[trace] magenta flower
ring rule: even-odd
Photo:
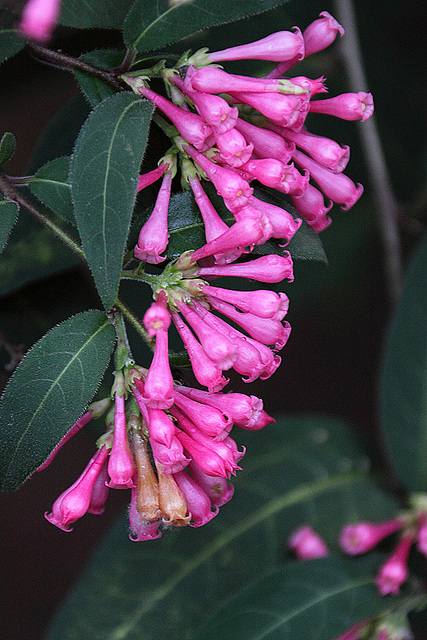
[[[19,29],[24,36],[42,44],[46,44],[50,40],[59,17],[61,4],[61,0],[28,0],[22,12],[21,21],[19,25]]]
[[[133,480],[134,468],[133,462],[128,440],[126,426],[125,403],[124,397],[116,393],[115,398],[114,433],[113,444],[110,453],[108,464],[108,474],[110,478],[109,487],[119,489],[129,488],[134,486]]]
[[[292,215],[284,209],[275,205],[262,201],[254,197],[251,197],[250,202],[253,206],[261,211],[267,218],[272,229],[271,237],[276,238],[282,238],[288,243],[293,237],[302,224],[302,220],[298,218],[294,219]]]
[[[285,31],[280,31],[272,34],[260,40],[244,45],[233,47],[216,52],[210,53],[208,57],[210,62],[218,62],[227,60],[258,59],[276,61],[288,60],[294,58],[302,59],[304,56],[304,42],[299,28],[294,27],[295,32]]]
[[[282,126],[291,128],[296,130],[300,130],[304,123],[309,107],[309,98],[307,94],[301,95],[285,95],[277,93],[263,93],[233,92],[233,96],[238,102],[247,104],[257,110],[269,119]]]
[[[325,137],[313,134],[304,129],[300,132],[296,132],[283,128],[281,133],[286,139],[305,151],[310,155],[312,159],[336,173],[339,173],[344,170],[349,160],[350,154],[350,149],[346,145],[342,147],[336,142]]]
[[[275,255],[270,255],[261,257],[246,263],[227,265],[222,265],[211,267],[199,267],[197,271],[197,275],[203,277],[209,276],[218,277],[228,276],[248,278],[268,283],[280,282],[285,279],[292,283],[293,279],[293,266],[291,257],[289,253],[285,251],[283,256]]]
[[[184,470],[174,475],[175,480],[183,494],[187,504],[188,511],[191,515],[191,519],[190,526],[197,527],[204,525],[217,515],[219,508],[216,506],[212,512],[211,507],[211,502],[208,496],[195,480],[188,475]]]
[[[337,35],[344,36],[344,29],[333,16],[326,11],[325,11],[320,14],[320,18],[312,22],[303,32],[303,36],[305,47],[305,56],[308,56],[326,48],[333,43]]]
[[[298,196],[294,195],[291,196],[292,202],[298,212],[314,230],[315,232],[319,232],[327,228],[332,221],[327,215],[327,214],[333,206],[332,201],[326,206],[324,201],[324,197],[320,191],[310,184],[308,184],[304,193]]]
[[[348,554],[355,555],[367,552],[376,546],[381,540],[397,531],[403,526],[403,522],[397,518],[386,522],[374,523],[363,522],[345,526],[341,533],[339,543],[342,549]]]
[[[291,536],[288,542],[289,548],[293,550],[296,556],[302,560],[306,560],[328,556],[330,554],[327,546],[321,537],[309,526],[306,525],[297,529]]]
[[[62,530],[67,532],[71,531],[70,525],[80,518],[88,511],[90,504],[92,491],[98,476],[108,456],[108,450],[104,445],[93,457],[90,461],[82,474],[78,479],[71,487],[58,497],[53,506],[50,515],[46,511],[45,516],[47,520]]]
[[[150,408],[167,409],[172,405],[173,377],[170,369],[168,347],[168,329],[170,322],[170,317],[166,309],[163,307],[164,310],[169,317],[166,322],[166,326],[162,319],[162,327],[156,330],[152,329],[154,323],[147,320],[147,314],[144,317],[144,323],[147,328],[150,327],[149,336],[151,331],[155,331],[156,339],[154,356],[145,381],[143,395],[143,399]],[[153,313],[152,307],[161,307],[163,306],[155,303],[150,308],[147,313],[151,311],[150,317]],[[156,324],[160,322],[157,318]]]
[[[280,321],[286,315],[289,305],[289,298],[282,292],[278,293],[268,290],[243,291],[231,290],[214,287],[210,285],[202,285],[201,290],[206,296],[216,298],[234,305],[243,311],[252,313],[260,317],[269,318],[273,318]]]
[[[374,108],[372,94],[364,92],[347,93],[331,98],[310,102],[309,108],[312,113],[321,113],[335,116],[345,120],[353,121],[359,119],[363,122],[369,118],[373,114]]]
[[[353,206],[361,196],[363,192],[363,187],[361,184],[355,185],[352,180],[342,173],[337,174],[319,164],[301,152],[296,150],[293,155],[295,162],[305,169],[309,171],[310,175],[316,182],[325,195],[334,202],[342,204],[342,210],[347,210]]]
[[[308,87],[301,87],[300,84],[293,84],[293,79],[275,79],[271,80],[238,75],[228,73],[216,67],[206,67],[196,70],[192,67],[188,70],[184,86],[189,90],[196,90],[200,92],[212,94],[223,93],[228,93],[233,94],[237,92],[272,93],[298,94],[306,92]]]
[[[259,158],[273,158],[280,161],[285,165],[290,161],[295,147],[294,143],[289,143],[280,135],[272,131],[256,126],[239,118],[237,118],[236,127],[245,137],[245,139],[253,145],[254,151]]]
[[[203,434],[220,439],[224,438],[229,432],[232,426],[231,420],[216,408],[194,401],[175,391],[174,392],[174,403],[199,429]]]
[[[109,478],[107,469],[108,459],[106,458],[102,465],[98,476],[95,481],[91,494],[89,506],[86,513],[97,515],[104,513],[105,504],[107,500],[109,491],[108,482]]]
[[[136,487],[131,489],[131,499],[129,509],[129,525],[130,531],[129,538],[135,542],[153,540],[161,537],[161,533],[159,530],[160,521],[148,523],[142,519],[136,507],[137,493]]]
[[[410,533],[403,536],[392,554],[381,567],[375,581],[381,596],[389,594],[398,595],[401,585],[406,581],[408,574],[407,562],[413,541],[413,537]]]
[[[226,478],[230,475],[229,474],[226,468],[223,460],[212,448],[198,442],[183,431],[180,431],[176,434],[178,439],[194,461],[205,474]]]
[[[188,142],[199,149],[204,145],[206,138],[210,135],[211,131],[210,127],[203,122],[202,118],[198,115],[183,109],[175,105],[164,97],[145,87],[138,87],[139,92],[156,105],[173,123],[182,137]]]
[[[148,186],[152,184],[158,180],[167,170],[170,164],[163,162],[155,169],[147,173],[143,174],[139,176],[138,183],[137,192],[139,192]]]
[[[159,191],[154,208],[149,218],[140,230],[138,241],[134,251],[135,257],[143,261],[153,264],[158,264],[167,258],[161,255],[166,249],[169,235],[168,232],[167,219],[169,203],[171,192],[172,174],[169,170],[163,177],[162,185]]]
[[[193,252],[190,257],[192,263],[196,262],[201,259],[213,255],[223,255],[235,251],[242,252],[247,246],[251,249],[263,236],[264,231],[258,216],[256,219],[251,218],[247,219],[243,218],[228,228],[223,234],[212,240],[199,249]]]
[[[197,483],[204,491],[208,496],[211,502],[211,505],[219,507],[228,502],[234,494],[234,489],[233,485],[229,484],[225,478],[216,476],[211,476],[202,472],[200,468],[192,461],[189,466],[190,471],[192,476]]]
[[[171,444],[169,447],[153,439],[150,442],[154,459],[163,466],[163,474],[174,474],[187,467],[191,459],[186,457],[185,456],[183,447],[181,443],[175,435],[172,440]]]
[[[243,135],[236,129],[233,128],[222,134],[215,134],[215,143],[220,152],[219,160],[232,167],[237,168],[245,164],[250,158],[252,156],[253,148],[253,144],[247,144]]]

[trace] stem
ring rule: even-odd
[[[385,268],[390,299],[396,304],[399,295],[402,277],[402,263],[400,241],[397,224],[399,208],[393,193],[375,118],[371,116],[365,123],[358,123],[366,160],[372,179],[372,185],[378,213],[380,230],[385,252]],[[345,27],[346,35],[340,44],[342,56],[350,82],[352,90],[356,91],[361,87],[368,87],[366,75],[363,66],[361,50],[352,0],[335,0],[335,6],[338,20]]]
[[[147,274],[144,271],[142,274],[131,271],[126,270],[122,271],[121,278],[124,279],[137,280],[143,282],[147,284],[156,286],[158,283],[158,276]]]
[[[39,211],[27,198],[17,191],[6,176],[6,175],[0,172],[0,190],[6,198],[27,209],[36,219],[47,227],[58,237],[75,253],[86,262],[86,258],[83,249],[62,229]]]
[[[54,51],[38,44],[32,43],[27,43],[27,46],[35,57],[52,66],[70,71],[76,70],[82,72],[99,79],[108,84],[117,91],[122,91],[124,88],[115,77],[113,73],[97,68],[90,64],[62,53],[58,51]]]
[[[139,333],[150,348],[152,348],[152,342],[149,337],[147,332],[141,323],[136,317],[126,306],[118,297],[114,305],[122,312],[122,313],[134,327],[138,333]]]

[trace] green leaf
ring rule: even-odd
[[[384,435],[391,458],[400,480],[409,491],[427,491],[427,291],[426,271],[427,267],[427,236],[421,242],[410,264],[400,300],[390,330],[386,346],[381,381],[381,418]]]
[[[39,170],[29,182],[30,189],[36,197],[58,215],[72,224],[76,224],[71,196],[71,188],[68,180],[70,161],[70,157],[66,156],[51,161],[43,166]]]
[[[78,28],[104,28],[121,29],[125,18],[135,0],[92,0],[89,2],[86,0],[62,0],[60,23],[66,26]]]
[[[4,61],[18,53],[25,45],[25,40],[22,38],[17,30],[12,28],[4,28],[4,27],[0,29],[0,63],[4,62]]]
[[[198,639],[198,625],[239,589],[256,581],[275,569],[286,566],[289,556],[286,551],[288,535],[298,526],[309,522],[333,547],[342,524],[351,521],[392,517],[398,507],[392,498],[373,483],[366,470],[370,463],[350,428],[339,421],[313,417],[285,417],[261,432],[237,432],[249,450],[241,463],[243,469],[235,480],[235,493],[230,503],[221,507],[220,512],[209,524],[200,528],[165,532],[162,539],[146,543],[133,543],[128,540],[126,521],[120,522],[103,544],[80,582],[53,623],[48,639],[111,640],[152,640],[164,637]],[[372,590],[372,597],[382,601]]]
[[[88,75],[79,71],[75,71],[74,74],[79,83],[82,90],[93,108],[95,107],[106,98],[114,95],[115,91],[111,86],[99,79]],[[123,60],[124,54],[122,51],[108,50],[96,50],[84,54],[78,59],[102,69],[108,70],[119,66]]]
[[[239,638],[249,640],[294,638],[300,640],[334,640],[356,623],[376,617],[390,607],[390,601],[380,598],[373,581],[379,566],[386,559],[380,554],[371,554],[365,557],[355,559],[338,556],[332,556],[304,562],[295,562],[282,569],[276,570],[234,595],[197,630],[197,640],[232,640]]]
[[[1,197],[0,198],[0,254],[5,247],[11,231],[16,221],[18,214],[19,209],[17,204]]]
[[[168,258],[173,259],[177,258],[184,252],[191,249],[198,249],[206,243],[203,220],[191,191],[186,191],[172,196],[169,204],[168,223],[170,236],[167,251]],[[302,225],[286,248],[291,254],[294,259],[316,260],[327,264],[327,259],[320,239],[304,221]],[[221,218],[230,226],[235,222],[233,215],[227,210],[221,197],[217,195],[211,185],[205,184],[204,187],[211,201]],[[282,241],[271,240],[262,245],[255,247],[253,253],[257,255],[278,254],[283,255]],[[141,215],[137,217],[130,238],[130,243],[136,243],[137,238],[136,234],[152,212],[152,206]],[[256,190],[255,195],[273,203],[277,206],[281,206],[280,202],[270,197],[263,192]],[[286,204],[286,209],[296,217],[291,207]]]
[[[102,311],[90,310],[72,317],[55,327],[30,349],[12,377],[0,403],[0,423],[2,427],[0,435],[0,489],[8,491],[16,489],[45,459],[82,413],[94,395],[109,361],[115,338],[115,330]]]
[[[14,156],[16,147],[16,140],[14,135],[10,132],[6,132],[3,136],[0,142],[0,165],[7,163],[10,159]]]
[[[117,295],[124,251],[136,195],[139,171],[146,144],[153,106],[132,93],[124,92],[108,98],[91,113],[78,137],[70,169],[70,179],[76,218],[84,250],[104,306],[108,309],[113,305]]]
[[[169,0],[158,0],[154,3],[150,0],[136,0],[128,15],[124,24],[124,36],[126,44],[136,46],[140,52],[154,50],[174,42],[201,30],[228,22],[240,19],[266,11],[285,2],[278,0],[234,0],[230,2],[226,0],[218,0],[214,3],[210,0],[188,0],[173,2]]]

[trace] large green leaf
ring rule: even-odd
[[[18,207],[16,203],[7,200],[0,196],[0,254],[5,247],[11,231],[16,221],[18,214]]]
[[[427,491],[427,300],[427,236],[420,244],[409,267],[401,298],[391,326],[386,346],[381,382],[381,416],[384,435],[391,458],[400,480],[409,491]]]
[[[114,94],[115,90],[111,86],[99,79],[79,71],[74,71],[75,75],[79,83],[82,90],[89,101],[92,107],[95,107],[106,98]],[[101,69],[108,70],[119,66],[123,60],[124,54],[122,51],[103,49],[105,50],[97,50],[86,53],[80,56],[79,60],[93,65]]]
[[[235,496],[208,525],[200,528],[165,532],[162,539],[147,543],[131,543],[126,536],[126,522],[120,522],[102,546],[78,586],[54,621],[47,640],[140,640],[149,640],[166,637],[176,640],[198,638],[197,626],[238,590],[288,562],[287,539],[296,526],[309,522],[334,547],[341,526],[348,521],[389,518],[398,509],[393,499],[373,483],[366,472],[369,462],[349,427],[338,421],[313,417],[282,418],[262,432],[242,432],[241,440],[248,446],[248,452],[242,462],[243,469],[235,480]]]
[[[124,251],[135,200],[140,166],[144,153],[153,109],[152,105],[129,92],[124,92],[106,99],[89,116],[78,137],[70,169],[70,179],[76,219],[85,253],[104,306],[108,309],[113,305],[117,295]]]
[[[205,237],[203,220],[191,191],[185,191],[171,197],[168,214],[169,242],[167,249],[167,256],[171,259],[177,258],[185,251],[201,247],[206,241]],[[287,247],[294,259],[316,260],[327,263],[327,259],[321,242],[319,238],[306,223],[303,223]],[[218,213],[227,224],[231,225],[235,220],[233,216],[226,208],[222,200],[209,185],[203,185]],[[283,254],[282,242],[273,240],[254,248],[254,254],[265,255],[274,253]],[[133,230],[130,237],[130,242],[136,242],[136,233],[152,212],[152,206],[141,215],[137,216]],[[264,196],[263,192],[256,190],[256,196]],[[277,200],[267,199],[278,206]],[[292,208],[286,205],[287,211]]]
[[[102,311],[90,310],[72,317],[54,328],[32,347],[13,375],[0,403],[0,489],[8,491],[16,489],[43,461],[75,422],[93,397],[108,363],[115,339],[115,330]]]
[[[18,53],[25,45],[25,40],[21,37],[19,33],[16,29],[4,27],[0,29],[0,63],[4,62],[4,61]]]
[[[51,161],[47,163],[34,175],[29,182],[30,189],[34,195],[57,214],[72,224],[76,224],[71,196],[71,190],[68,177],[69,175],[70,157],[66,156]]]
[[[106,28],[121,29],[125,18],[135,0],[92,0],[89,2],[86,0],[62,0],[60,23],[66,26],[78,28]]]
[[[235,0],[231,2],[227,0],[183,0],[179,1],[161,0],[154,2],[150,0],[136,0],[126,19],[124,26],[124,37],[127,44],[136,46],[140,52],[154,50],[174,42],[200,30],[260,13],[266,11],[284,3],[284,0]]]
[[[362,558],[352,559],[339,556],[317,559],[310,562],[296,562],[268,574],[258,581],[234,595],[197,630],[197,640],[233,640],[237,639],[252,640],[284,640],[290,638],[300,640],[333,640],[356,623],[374,618],[391,606],[390,602],[379,597],[373,581],[379,566],[385,559],[378,554],[371,554]]]

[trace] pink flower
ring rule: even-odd
[[[206,474],[200,469],[194,461],[192,461],[189,466],[190,471],[192,476],[197,483],[205,492],[208,496],[211,502],[211,505],[219,507],[228,502],[234,494],[234,489],[233,485],[229,484],[225,478]]]
[[[313,229],[315,232],[319,232],[328,227],[332,220],[326,215],[333,206],[331,201],[328,206],[325,206],[324,197],[320,191],[310,184],[308,184],[306,189],[302,195],[292,195],[291,197],[293,205],[300,214]]]
[[[138,183],[137,192],[139,192],[148,186],[152,184],[158,180],[165,173],[169,166],[168,163],[164,162],[155,169],[147,173],[143,174],[139,176]]]
[[[187,504],[188,511],[191,515],[191,519],[190,526],[197,527],[204,525],[217,515],[219,509],[216,505],[213,512],[211,509],[211,502],[208,496],[195,480],[188,475],[184,470],[174,475],[175,480],[183,494]]]
[[[186,457],[184,454],[183,446],[176,436],[175,434],[169,447],[153,439],[150,439],[150,443],[155,461],[162,465],[164,474],[173,474],[178,472],[187,467],[191,459]]]
[[[91,496],[96,480],[101,471],[103,465],[108,456],[108,450],[104,445],[92,458],[82,474],[78,479],[71,487],[58,497],[53,506],[50,514],[45,513],[46,519],[53,524],[64,531],[68,532],[72,530],[70,526],[87,512],[90,506]]]
[[[206,138],[210,135],[211,131],[210,127],[204,123],[200,116],[180,108],[172,103],[164,97],[145,87],[138,87],[139,92],[151,101],[171,120],[178,130],[180,134],[185,140],[199,149],[204,145]]]
[[[171,317],[169,312],[166,307],[166,302],[164,292],[161,292],[158,297],[157,301],[151,304],[149,308],[144,315],[143,322],[149,336],[150,337],[156,335],[159,331],[166,330],[169,328],[171,321]]]
[[[115,399],[114,433],[113,444],[110,453],[108,464],[108,474],[110,478],[109,487],[119,489],[129,488],[134,486],[133,481],[134,468],[127,435],[126,426],[125,404],[124,397],[116,393]]]
[[[218,439],[222,439],[227,436],[232,426],[231,420],[225,416],[222,412],[217,409],[192,400],[174,390],[174,403],[200,430],[204,434]]]
[[[51,38],[54,29],[59,17],[61,4],[60,0],[28,0],[23,10],[19,29],[24,36],[42,44],[46,44]]]
[[[208,57],[210,62],[216,62],[228,60],[255,59],[278,61],[287,60],[296,57],[301,60],[304,56],[304,42],[299,28],[294,27],[295,33],[288,31],[280,31],[272,34],[260,40],[244,45],[229,48],[221,51],[210,53]]]
[[[297,557],[303,560],[307,560],[317,558],[328,556],[329,552],[328,548],[323,540],[310,526],[306,525],[299,528],[293,533],[288,542],[289,548],[293,550]]]
[[[344,170],[348,162],[350,155],[350,150],[348,146],[341,147],[338,143],[325,137],[313,134],[304,129],[300,132],[296,132],[283,128],[282,135],[289,141],[294,143],[300,148],[307,152],[315,161],[335,172],[339,173]]]
[[[220,153],[219,160],[234,168],[240,167],[246,163],[251,157],[253,150],[253,145],[247,144],[243,135],[237,130],[237,129],[233,128],[221,134],[215,134],[215,141]]]
[[[238,250],[242,250],[246,247],[252,248],[260,240],[263,235],[263,228],[258,218],[256,219],[242,219],[231,226],[222,234],[191,254],[190,258],[192,263],[196,262],[201,259],[213,255],[219,255],[228,254],[233,251]]]
[[[210,94],[223,93],[249,92],[260,93],[273,93],[298,94],[303,93],[307,89],[297,84],[294,85],[292,79],[275,79],[271,80],[238,75],[228,73],[218,68],[209,66],[196,70],[192,67],[188,70],[184,86],[193,90]]]
[[[272,131],[256,126],[239,118],[237,118],[236,127],[254,147],[254,152],[261,158],[274,158],[280,161],[286,166],[289,162],[295,149],[295,145],[284,140],[282,136]]]
[[[172,174],[169,170],[163,177],[162,185],[159,191],[154,208],[149,218],[142,228],[139,234],[138,243],[135,247],[135,257],[143,261],[153,264],[158,264],[167,258],[161,254],[167,248],[169,234],[168,233],[167,219],[172,180]]]
[[[385,563],[382,565],[375,581],[381,596],[389,594],[398,595],[400,587],[406,580],[408,575],[407,563],[411,547],[413,542],[413,538],[412,534],[405,534],[401,539],[394,551]]]
[[[153,540],[161,537],[161,533],[159,530],[160,520],[156,522],[148,523],[142,519],[136,508],[137,492],[136,488],[132,488],[131,493],[131,499],[129,509],[129,527],[131,532],[128,537],[135,542]]]
[[[360,119],[363,122],[369,118],[372,114],[374,109],[372,94],[364,92],[346,93],[335,97],[322,100],[318,100],[311,102],[309,108],[311,112],[327,114],[347,120],[351,121]]]
[[[181,431],[177,432],[177,438],[188,452],[191,457],[203,472],[212,476],[217,476],[225,478],[229,477],[229,473],[226,468],[223,459],[214,451],[209,447],[196,441],[189,435]]]
[[[252,196],[249,203],[261,211],[267,218],[272,228],[271,238],[283,238],[288,244],[302,224],[302,220],[298,218],[294,219],[292,215],[284,209],[266,202],[260,200]]]
[[[342,549],[348,554],[355,555],[367,552],[376,546],[381,540],[397,531],[403,526],[403,522],[397,518],[386,522],[374,523],[363,522],[345,526],[341,533],[339,543]]]
[[[229,276],[249,278],[263,282],[269,283],[280,282],[285,279],[292,283],[293,279],[293,269],[292,260],[289,252],[285,251],[283,256],[273,254],[261,257],[246,263],[235,264],[231,265],[222,265],[211,267],[199,267],[196,274],[202,277],[209,276],[219,277]]]
[[[233,96],[238,102],[247,104],[257,110],[271,120],[279,125],[297,130],[301,129],[306,117],[309,106],[309,98],[307,94],[299,95],[285,95],[277,93],[263,93],[233,92]]]
[[[143,398],[149,407],[160,409],[168,409],[172,404],[173,379],[169,364],[168,341],[168,328],[170,321],[170,317],[166,326],[156,331],[155,353],[144,384]],[[144,324],[147,326],[146,320],[144,315]]]
[[[296,150],[293,155],[295,162],[305,169],[309,171],[310,175],[317,183],[325,195],[334,202],[342,204],[342,209],[347,210],[353,206],[361,196],[363,192],[363,187],[361,184],[355,185],[352,180],[342,173],[337,174],[322,166],[301,152]]]
[[[220,299],[236,306],[243,311],[252,313],[260,317],[269,318],[280,320],[286,315],[289,305],[289,298],[282,292],[278,293],[268,290],[242,291],[223,289],[207,285],[202,285],[201,290],[205,295]]]
[[[91,494],[89,506],[87,510],[87,513],[98,515],[102,514],[104,511],[105,504],[107,500],[109,491],[108,484],[108,476],[107,465],[108,459],[106,458],[102,465],[98,476],[95,481]]]
[[[308,56],[326,48],[333,43],[338,33],[343,36],[345,32],[342,26],[326,11],[319,13],[321,17],[310,24],[303,32],[303,36],[305,47],[305,56]]]

